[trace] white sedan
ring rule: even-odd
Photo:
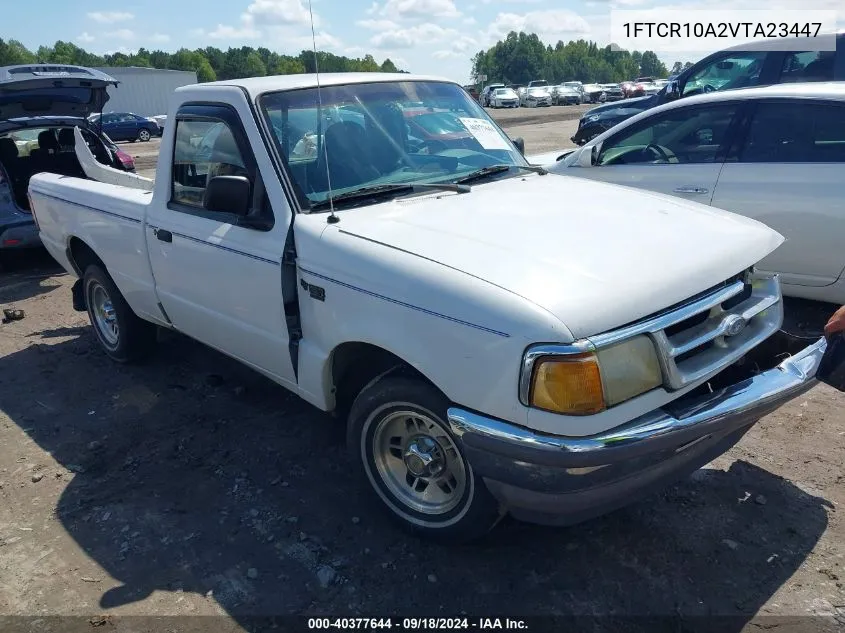
[[[712,93],[681,99],[646,111],[624,121],[572,152],[563,150],[529,158],[532,163],[548,165],[553,172],[655,191],[704,203],[762,221],[786,237],[787,241],[760,263],[759,268],[780,273],[785,295],[845,304],[845,132],[845,83],[798,83]]]

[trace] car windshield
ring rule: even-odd
[[[446,82],[409,81],[405,82],[375,82],[322,87],[320,92],[315,88],[267,93],[258,101],[277,148],[298,191],[301,202],[314,205],[354,190],[396,184],[455,183],[482,168],[498,165],[523,167],[527,165],[523,156],[480,106],[458,86]],[[516,175],[517,169],[491,173],[491,179]]]

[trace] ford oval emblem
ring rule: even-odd
[[[743,331],[747,323],[745,319],[742,316],[734,314],[727,317],[724,323],[725,332],[724,332],[725,336],[732,337],[737,335]]]

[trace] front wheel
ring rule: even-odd
[[[118,362],[125,363],[140,360],[148,355],[154,347],[157,337],[157,330],[156,326],[139,318],[132,310],[107,272],[97,265],[92,264],[86,268],[83,277],[83,291],[89,318],[101,347],[109,357]]]
[[[401,525],[413,533],[444,542],[464,542],[484,535],[504,516],[499,504],[469,465],[449,428],[445,415],[449,402],[438,390],[423,381],[395,376],[388,376],[368,386],[357,397],[350,411],[347,439],[352,458],[380,502]]]

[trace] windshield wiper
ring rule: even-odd
[[[318,210],[326,208],[336,203],[356,199],[364,199],[385,194],[415,193],[419,191],[434,190],[452,191],[458,193],[468,193],[470,189],[469,185],[454,183],[392,183],[386,184],[366,186],[331,197],[331,205],[329,198],[311,204],[311,210]]]
[[[472,172],[456,181],[459,184],[464,184],[493,174],[505,172],[513,168],[531,171],[541,175],[545,175],[549,173],[547,170],[539,166],[531,165],[508,165],[503,164],[499,165],[493,165],[484,167]]]

